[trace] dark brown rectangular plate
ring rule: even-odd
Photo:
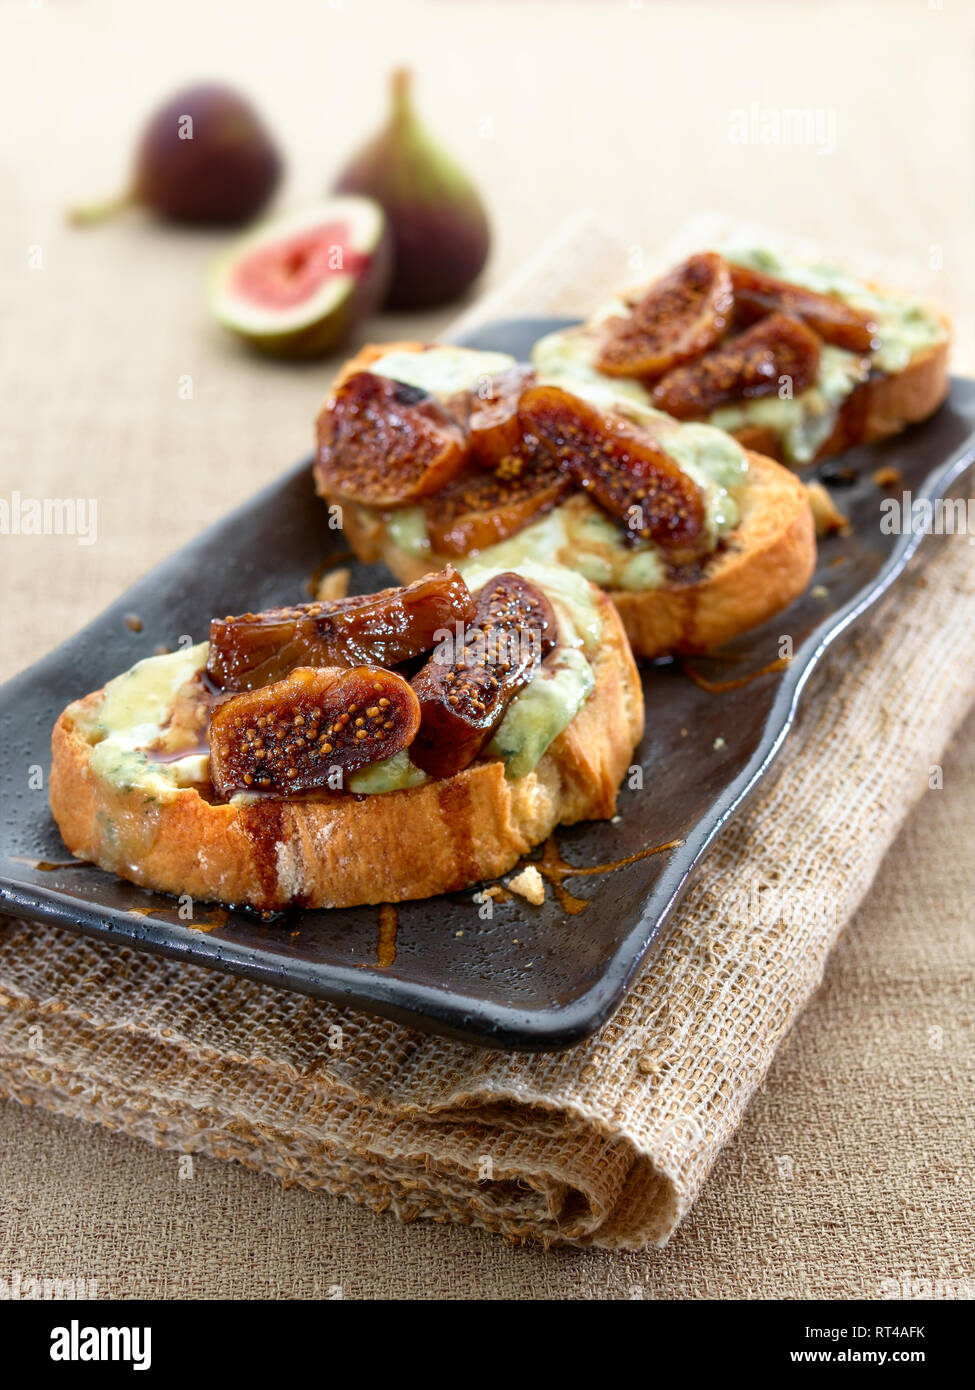
[[[857,481],[828,484],[853,525],[852,535],[825,540],[813,586],[790,610],[736,642],[724,658],[696,661],[701,674],[718,683],[757,671],[778,657],[780,636],[791,635],[796,653],[788,667],[715,694],[694,683],[676,662],[652,664],[644,672],[648,732],[638,753],[645,790],[622,790],[619,823],[590,823],[558,831],[563,857],[580,867],[607,863],[676,839],[680,847],[603,874],[572,879],[565,886],[589,904],[580,915],[568,915],[551,893],[541,909],[513,899],[483,921],[469,891],[400,906],[394,956],[386,942],[380,958],[378,909],[291,912],[271,923],[235,910],[221,926],[203,910],[196,924],[179,921],[173,899],[138,888],[93,867],[69,864],[42,790],[29,790],[29,768],[49,765],[49,731],[61,708],[165,644],[173,647],[184,633],[201,640],[213,614],[301,601],[311,572],[344,549],[342,537],[327,528],[325,510],[315,499],[307,460],[144,577],[86,629],[0,689],[0,910],[367,1010],[483,1046],[554,1051],[587,1037],[614,1011],[703,853],[770,765],[790,726],[803,685],[823,652],[866,611],[899,575],[922,538],[880,532],[880,493],[870,474],[881,465],[896,468],[915,498],[936,498],[957,481],[975,458],[975,382],[954,380],[949,400],[933,419],[884,445],[853,451],[841,460]],[[567,321],[521,319],[493,325],[465,340],[525,357],[535,339]],[[382,569],[354,564],[351,586],[362,593],[391,582]],[[135,612],[143,630],[131,632],[124,617]],[[819,473],[836,477],[835,460]]]

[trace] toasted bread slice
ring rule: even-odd
[[[508,781],[500,759],[478,761],[456,775],[400,790],[364,796],[336,794],[298,799],[261,798],[218,804],[208,799],[204,785],[168,788],[164,795],[148,795],[145,788],[101,775],[92,764],[98,716],[106,692],[96,691],[68,707],[58,719],[52,735],[51,808],[69,851],[139,885],[199,899],[277,909],[292,905],[317,908],[400,902],[457,890],[504,873],[560,823],[609,818],[615,813],[617,790],[643,729],[643,699],[639,677],[620,620],[605,596],[593,590],[602,625],[601,641],[591,654],[595,685],[587,700],[528,775]]]
[[[609,595],[620,614],[636,655],[650,658],[667,654],[704,652],[720,646],[783,610],[806,589],[816,566],[815,520],[804,487],[792,473],[764,456],[750,452],[747,483],[737,494],[741,519],[729,542],[702,566],[699,577],[643,592],[611,591]]]
[[[950,386],[949,367],[950,342],[946,339],[917,353],[901,371],[891,374],[877,373],[855,387],[840,407],[831,433],[809,462],[816,463],[853,447],[876,442],[894,436],[909,426],[927,419],[945,400]],[[748,426],[732,432],[744,447],[778,460],[783,457],[780,437],[767,426]],[[950,324],[943,320],[947,332]]]
[[[609,595],[622,617],[635,655],[639,658],[704,651],[719,646],[785,608],[806,589],[815,567],[816,548],[814,520],[804,487],[790,470],[754,450],[748,450],[748,479],[737,495],[740,524],[721,548],[703,562],[657,588],[640,591],[609,589]],[[427,571],[444,565],[448,559],[429,552],[418,557],[398,546],[387,529],[387,513],[346,503],[343,508],[343,529],[352,548],[363,562],[384,562],[401,583],[411,582]],[[376,360],[390,352],[424,352],[427,344],[406,341],[365,347],[341,369],[336,386],[357,372],[367,371]],[[580,493],[562,505],[582,510],[595,505]]]
[[[745,447],[799,469],[853,447],[883,440],[932,415],[946,397],[950,383],[948,368],[952,327],[950,320],[932,305],[915,302],[883,285],[865,280],[860,287],[865,294],[922,310],[932,326],[940,327],[940,335],[927,344],[916,345],[905,365],[896,371],[879,366],[865,345],[830,336],[828,328],[814,318],[804,318],[802,307],[774,301],[764,304],[765,317],[779,308],[807,323],[828,342],[862,356],[870,374],[856,384],[837,407],[830,432],[814,452],[791,459],[783,437],[774,422],[748,421],[728,431]],[[574,345],[570,356],[588,362],[596,372],[603,336],[602,319],[600,315],[552,336]],[[791,280],[787,273],[773,270],[770,275],[759,273],[758,277],[802,297],[810,293],[800,280]],[[619,297],[621,305],[637,306],[648,290],[634,290]],[[660,286],[703,256],[692,257],[661,280]],[[731,400],[711,417],[701,415],[702,420],[716,419],[722,410],[749,403]],[[661,380],[654,378],[641,382],[652,397]],[[869,319],[870,307],[862,302],[851,311]],[[752,319],[728,329],[733,338]],[[832,300],[829,292],[812,293],[812,299]],[[842,307],[847,303],[840,295],[835,302]]]
[[[737,494],[741,521],[727,543],[684,578],[644,591],[611,589],[606,592],[621,616],[635,656],[648,659],[670,654],[703,652],[718,647],[783,610],[806,589],[816,566],[815,521],[804,485],[793,473],[772,460],[749,451],[747,483]],[[383,562],[404,584],[446,561],[430,554],[420,559],[396,546],[379,514],[360,508],[345,508],[344,531],[354,551],[364,562]],[[579,495],[565,505],[588,508],[594,505]]]

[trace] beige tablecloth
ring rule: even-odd
[[[791,1025],[821,979],[827,953],[864,895],[909,806],[926,790],[944,748],[975,695],[975,555],[964,534],[925,546],[910,576],[864,622],[854,643],[829,654],[805,696],[799,720],[767,784],[720,838],[666,933],[664,945],[609,1023],[570,1053],[536,1057],[486,1052],[177,962],[145,958],[109,943],[78,942],[58,929],[9,922],[0,935],[0,1093],[124,1131],[165,1147],[224,1158],[403,1217],[472,1223],[514,1238],[631,1248],[665,1241],[689,1208]],[[557,312],[585,285],[594,304],[618,281],[626,250],[594,218],[570,223],[512,288],[495,292],[482,311],[489,318],[520,311]]]
[[[325,373],[249,361],[220,340],[201,309],[199,285],[214,239],[159,231],[134,219],[85,238],[66,235],[59,218],[65,200],[106,191],[121,176],[132,116],[186,75],[212,70],[248,86],[286,139],[292,160],[286,201],[307,200],[374,117],[383,69],[413,56],[426,111],[486,188],[498,231],[492,275],[513,268],[553,223],[583,198],[622,221],[634,265],[703,202],[811,234],[841,255],[882,246],[929,270],[928,293],[957,313],[960,370],[973,367],[970,179],[973,94],[965,75],[972,25],[954,6],[870,5],[779,6],[771,25],[765,4],[672,6],[589,6],[519,5],[518,45],[492,5],[292,4],[287,27],[263,0],[169,1],[164,16],[87,1],[5,9],[0,59],[9,130],[2,286],[11,331],[4,335],[4,488],[53,496],[98,495],[99,544],[81,552],[71,538],[5,539],[1,547],[0,663],[7,676],[69,634],[143,570],[302,452]],[[867,897],[826,964],[826,983],[791,1033],[691,1212],[664,1251],[512,1247],[470,1228],[398,1221],[201,1156],[190,1166],[176,1154],[12,1103],[0,1106],[1,1272],[96,1278],[104,1295],[316,1297],[340,1284],[347,1297],[879,1296],[892,1290],[962,1292],[972,1280],[971,1015],[975,726],[970,718],[943,759],[944,787],[927,795],[883,861]],[[823,105],[838,118],[835,152],[729,145],[728,113],[752,101]],[[884,794],[869,770],[856,816],[891,828],[926,777],[900,766]],[[900,649],[889,657],[898,679],[943,693],[939,670],[912,665]],[[871,871],[847,844],[836,863],[853,898]],[[436,332],[444,317],[377,325],[387,337]],[[895,710],[884,756],[908,757]],[[844,688],[832,683],[816,708],[817,727]],[[566,100],[584,74],[591,100]],[[88,991],[103,1009],[112,999],[103,982]],[[192,401],[176,394],[185,375],[193,377]],[[40,274],[24,253],[42,247]],[[919,756],[935,757],[936,729]]]

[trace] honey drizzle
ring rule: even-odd
[[[385,969],[392,965],[396,958],[396,942],[399,923],[399,910],[396,904],[387,903],[379,905],[379,931],[375,962],[360,962],[354,968],[363,969]]]
[[[59,861],[37,860],[29,856],[13,855],[8,857],[11,862],[21,864],[38,871],[51,872],[59,869],[78,868],[92,868],[96,866],[90,861],[75,859],[68,861]]]
[[[710,693],[721,693],[744,687],[761,676],[782,670],[789,665],[791,657],[781,657],[759,669],[744,676],[719,682],[711,681],[691,666],[687,658],[681,660],[682,669],[698,687]]]
[[[396,942],[399,920],[398,909],[396,905],[387,903],[380,906],[379,911],[379,937],[377,947],[377,959],[376,963],[378,968],[387,968],[394,963],[396,956]]]
[[[562,910],[571,915],[578,915],[588,907],[589,900],[580,898],[568,892],[564,885],[564,879],[576,876],[591,876],[611,872],[630,864],[678,847],[685,842],[680,838],[656,846],[652,846],[620,859],[592,866],[581,866],[573,865],[563,858],[553,835],[545,841],[541,858],[531,861],[539,872],[551,885]]]
[[[180,917],[174,908],[140,907],[129,909],[128,915],[151,917],[158,917],[162,920],[185,926],[190,929],[207,933],[225,926],[229,918],[229,911],[226,907],[215,906],[204,915],[186,920]]]

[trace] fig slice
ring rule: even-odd
[[[211,623],[207,675],[214,686],[224,690],[253,690],[279,680],[297,667],[319,667],[373,665],[394,666],[433,648],[440,630],[468,620],[474,613],[475,603],[461,575],[449,564],[443,571],[426,575],[406,587],[390,588],[371,595],[353,596],[329,602],[317,602],[218,619]]]
[[[401,751],[411,743],[419,725],[420,713],[417,698],[407,681],[393,672],[365,667],[351,668],[298,668],[283,680],[259,690],[235,695],[212,711],[209,733],[211,783],[219,796],[226,798],[241,790],[287,796],[323,788],[341,791],[346,775]]]
[[[335,350],[379,303],[391,276],[391,241],[383,210],[369,199],[349,196],[331,200],[313,209],[271,222],[244,237],[226,254],[214,271],[210,287],[210,308],[218,323],[250,346],[268,355],[297,359],[318,357]]]
[[[705,502],[700,488],[645,430],[615,412],[602,411],[557,386],[534,387],[522,397],[521,412],[524,425],[539,438],[572,481],[623,526],[627,540],[650,540],[667,550],[676,563],[700,554],[704,538]]]
[[[491,580],[476,594],[477,613],[460,638],[443,645],[411,681],[420,706],[420,726],[409,751],[412,762],[434,777],[449,777],[469,766],[496,730],[512,697],[530,680],[538,664],[558,642],[557,620],[547,597],[537,587],[516,573],[504,572]]]
[[[723,259],[714,252],[696,253],[652,285],[627,316],[616,316],[608,320],[607,331],[595,366],[607,375],[649,379],[659,377],[676,365],[695,359],[719,342],[731,320],[733,304],[731,273]]]
[[[771,313],[782,312],[801,320],[827,343],[856,353],[868,353],[875,345],[876,323],[866,314],[853,308],[839,299],[810,290],[747,267],[732,265],[730,269],[734,298],[734,319],[737,326],[748,326]]]
[[[682,420],[701,420],[721,405],[740,400],[769,396],[778,392],[781,378],[789,378],[794,396],[813,384],[818,373],[820,356],[820,340],[803,322],[786,314],[776,313],[727,341],[694,363],[675,368],[656,384],[652,393],[652,405]]]
[[[365,371],[353,374],[336,390],[319,417],[316,477],[320,492],[373,507],[392,507],[410,504],[442,489],[463,469],[467,456],[467,441],[459,423],[435,397],[418,387]]]
[[[468,425],[470,457],[472,463],[487,468],[493,468],[517,453],[522,442],[522,429],[518,414],[518,407],[521,395],[535,380],[535,372],[530,365],[519,364],[496,376],[486,378],[472,395]]]
[[[426,501],[427,533],[434,553],[445,555],[466,555],[482,550],[515,534],[558,505],[572,489],[572,481],[557,464],[539,457],[538,451],[524,448],[509,455],[492,471],[468,470],[437,496]]]

